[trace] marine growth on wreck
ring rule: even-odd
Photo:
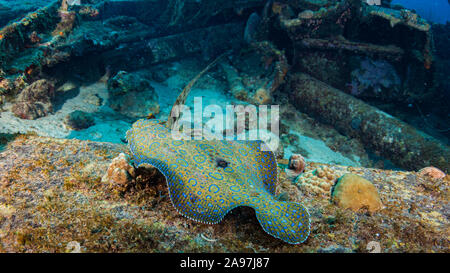
[[[154,252],[345,253],[373,252],[397,253],[402,252],[449,252],[450,126],[450,22],[448,1],[441,1],[439,10],[415,1],[309,0],[168,1],[138,0],[56,0],[23,1],[0,0],[0,252]]]

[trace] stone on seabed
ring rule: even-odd
[[[54,96],[54,87],[52,83],[45,79],[41,79],[24,88],[18,96],[16,102],[13,106],[12,110],[15,115],[23,119],[34,119],[45,116],[49,113],[53,111],[53,106],[51,100]]]
[[[129,161],[129,157],[123,153],[120,153],[117,157],[113,159],[107,170],[105,174],[102,178],[102,182],[106,182],[111,184],[115,184],[119,185],[124,186],[130,182],[131,182],[135,175],[135,168],[130,165]]]

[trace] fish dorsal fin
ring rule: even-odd
[[[197,81],[210,69],[217,64],[218,61],[223,57],[231,52],[232,51],[227,51],[219,56],[204,69],[191,80],[185,87],[177,98],[174,104],[171,109],[166,125],[167,128],[171,128],[173,124],[174,124],[178,117],[179,116],[171,116],[174,114],[174,110],[176,106],[185,104],[187,98],[192,88]]]

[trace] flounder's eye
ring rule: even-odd
[[[217,167],[224,168],[225,168],[230,164],[227,161],[221,158],[216,158],[216,163]]]

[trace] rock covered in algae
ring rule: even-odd
[[[382,208],[382,204],[376,188],[371,182],[357,175],[353,174],[346,174],[340,178],[337,183],[332,194],[333,201],[339,206],[346,209],[350,209],[354,211],[357,211],[363,208],[367,208],[369,212],[374,212],[379,210]]]
[[[148,80],[136,73],[129,73],[125,71],[119,71],[114,77],[108,80],[108,90],[111,97],[108,101],[110,107],[115,110],[129,117],[142,117],[146,116],[150,113],[159,113],[158,96]]]
[[[94,125],[95,121],[92,113],[88,113],[80,110],[76,110],[67,115],[65,119],[65,124],[69,127],[75,130],[80,130],[88,128]]]
[[[131,166],[129,156],[125,155],[124,153],[120,153],[119,156],[115,157],[112,161],[107,170],[105,174],[102,178],[102,182],[111,184],[112,186],[126,187],[126,185],[132,181],[135,176],[135,170],[133,166]]]
[[[22,90],[20,94],[18,95],[16,103],[13,105],[12,110],[15,115],[23,119],[34,119],[45,116],[49,113],[53,111],[53,106],[51,100],[54,96],[54,87],[52,83],[44,79],[36,81]]]

